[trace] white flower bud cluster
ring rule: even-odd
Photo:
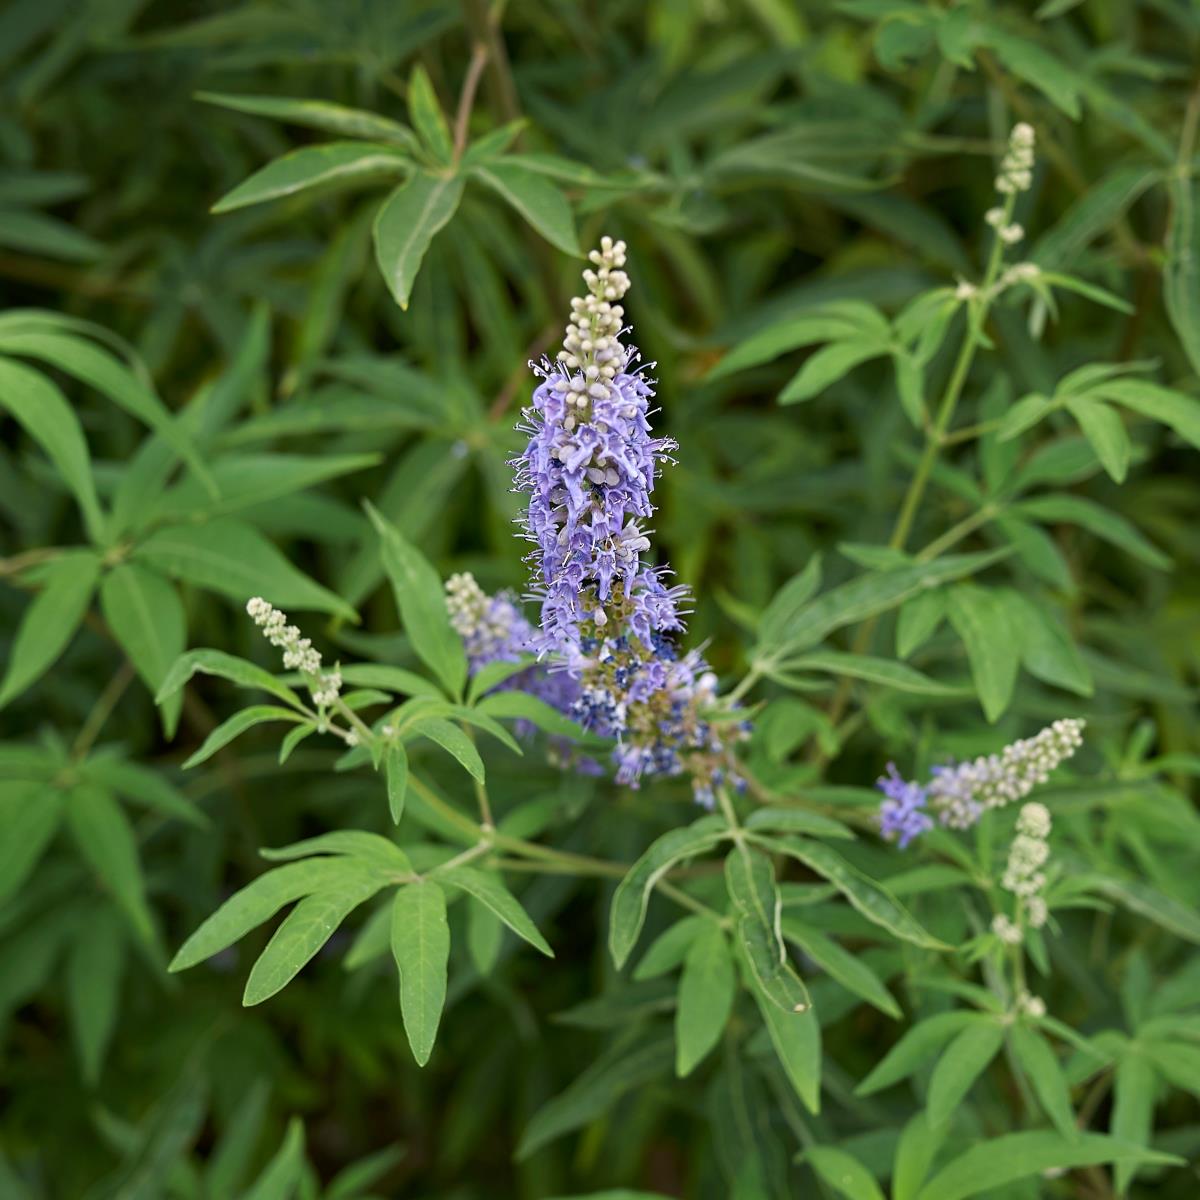
[[[1041,270],[1037,263],[1025,261],[1012,264],[1001,274],[996,286],[997,292],[1015,284],[1034,280],[1041,274]]]
[[[470,572],[462,572],[451,576],[445,583],[446,603],[452,628],[462,637],[471,656],[488,658],[494,657],[497,651],[511,646],[519,613],[504,595],[493,597],[484,592]]]
[[[283,664],[285,669],[298,671],[305,676],[314,702],[320,707],[326,707],[336,702],[342,686],[342,677],[338,668],[330,672],[322,672],[322,655],[313,647],[310,639],[303,637],[299,628],[289,624],[286,614],[259,597],[247,601],[246,610],[269,642],[283,651]]]
[[[1036,786],[1046,782],[1051,772],[1082,744],[1083,719],[1066,718],[1056,721],[1033,737],[1012,743],[998,755],[981,756],[972,761],[936,769],[928,790],[929,804],[939,812],[942,823],[953,828],[967,828],[975,823],[983,811],[1003,806],[1022,799]]]
[[[1012,195],[1026,191],[1031,187],[1034,158],[1035,132],[1029,124],[1023,122],[1015,125],[1011,133],[1007,152],[1002,162],[995,184],[997,191],[1005,195]]]
[[[1046,1015],[1047,1009],[1043,999],[1026,991],[1022,991],[1017,998],[1016,1006],[1018,1011],[1036,1019],[1040,1019]]]
[[[1022,240],[1024,233],[1023,227],[1015,222],[1006,222],[1006,213],[1003,207],[994,207],[985,214],[985,222],[994,229],[1002,242],[1006,245],[1013,245]]]
[[[626,244],[606,236],[601,239],[600,249],[590,251],[589,258],[596,268],[582,272],[589,294],[571,300],[571,316],[558,357],[571,374],[555,382],[555,390],[568,393],[568,403],[584,413],[593,400],[607,398],[611,392],[610,383],[626,366],[627,352],[620,339],[624,320],[624,310],[620,302],[630,287],[629,275],[623,270],[626,260]]]
[[[1005,914],[997,914],[993,919],[991,925],[992,932],[1006,945],[1020,945],[1023,939],[1022,929]]]
[[[1011,847],[1002,886],[1022,901],[1029,925],[1034,929],[1044,926],[1048,917],[1048,908],[1042,894],[1047,880],[1043,869],[1049,857],[1048,838],[1052,824],[1049,810],[1041,803],[1033,802],[1023,806],[1017,821],[1017,832]]]
[[[463,637],[473,633],[487,616],[488,598],[469,571],[451,575],[445,582],[446,602],[452,627]]]

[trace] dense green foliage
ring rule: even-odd
[[[0,1189],[5,1200],[422,1196],[924,1200],[1196,1196],[1200,1190],[1200,822],[1189,790],[1200,771],[1200,487],[1199,10],[1182,0],[963,0],[480,1],[278,0],[225,4],[9,0],[0,10]],[[656,428],[680,444],[655,493],[654,552],[694,594],[688,633],[754,724],[737,750],[749,787],[706,815],[677,778],[632,789],[557,766],[554,737],[594,738],[490,673],[470,679],[441,580],[468,569],[488,591],[528,587],[511,466],[533,358],[556,352],[586,251],[605,233],[627,241],[632,334],[657,378]],[[1008,892],[1017,805],[900,846],[879,836],[877,779],[892,760],[906,777],[997,751],[1062,717],[1087,718],[1083,747],[1034,793],[1052,816],[1042,922]],[[288,611],[345,681],[336,705],[317,707],[244,611],[254,595]],[[1037,134],[1032,185],[997,199],[994,184],[1018,121]]]

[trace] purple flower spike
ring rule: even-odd
[[[595,268],[584,271],[588,295],[574,299],[562,350],[555,361],[544,360],[532,368],[540,378],[520,427],[530,441],[515,463],[517,489],[529,494],[524,533],[532,544],[533,592],[541,607],[540,629],[532,638],[533,649],[577,681],[579,695],[570,713],[586,730],[617,739],[614,761],[618,781],[636,788],[644,777],[690,774],[698,802],[712,806],[718,785],[741,786],[726,742],[745,736],[744,723],[715,724],[709,717],[716,706],[716,680],[698,653],[679,657],[671,636],[682,631],[687,588],[668,584],[669,568],[647,564],[653,492],[661,464],[671,460],[675,442],[652,436],[649,419],[654,392],[633,348],[623,345],[624,311],[621,302],[629,287],[624,244],[606,237],[589,257]]]
[[[898,772],[894,763],[888,763],[888,775],[879,779],[877,785],[887,798],[880,805],[881,834],[886,838],[895,839],[901,849],[906,848],[911,841],[932,827],[933,821],[924,810],[927,798],[925,789],[915,782],[906,781]]]

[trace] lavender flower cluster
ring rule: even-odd
[[[491,597],[483,591],[470,572],[454,574],[445,582],[446,602],[452,626],[462,639],[467,656],[469,674],[474,677],[485,666],[497,662],[518,662],[532,654],[536,631],[517,606],[512,597],[504,592]],[[528,668],[510,677],[498,686],[518,689],[537,697],[559,711],[569,715],[578,699],[578,683],[564,672],[548,671],[543,665],[532,662]],[[519,728],[520,733],[532,732],[532,728]]]
[[[698,653],[678,654],[672,637],[683,629],[681,610],[687,589],[667,584],[668,569],[646,564],[650,532],[642,523],[655,511],[651,500],[660,464],[670,458],[675,442],[652,436],[649,419],[653,388],[638,364],[636,351],[622,343],[624,312],[621,302],[629,287],[624,244],[606,237],[589,257],[595,269],[584,270],[587,295],[573,299],[562,352],[532,367],[541,380],[519,426],[530,441],[515,463],[517,488],[530,495],[524,525],[535,570],[534,594],[541,604],[540,628],[531,645],[577,682],[579,693],[570,713],[585,729],[618,740],[614,756],[618,781],[636,787],[643,776],[691,775],[697,800],[710,807],[721,784],[742,785],[732,767],[724,730],[708,718],[716,699],[716,680]],[[734,737],[741,736],[743,725],[733,722]]]
[[[1012,743],[999,754],[981,756],[969,762],[933,767],[931,780],[924,785],[902,779],[893,764],[888,764],[888,774],[877,782],[886,799],[880,805],[881,833],[903,848],[922,833],[933,827],[935,815],[944,826],[960,829],[971,827],[985,811],[1023,799],[1034,787],[1046,781],[1053,770],[1082,744],[1083,719],[1066,718],[1054,722],[1031,738]]]

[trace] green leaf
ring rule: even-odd
[[[913,694],[937,696],[963,695],[962,688],[941,683],[906,665],[882,658],[838,651],[825,651],[788,660],[785,665],[790,670],[823,672],[842,677],[857,678]]]
[[[1114,1075],[1114,1097],[1110,1127],[1112,1135],[1127,1144],[1148,1148],[1153,1134],[1153,1113],[1157,1083],[1156,1072],[1150,1059],[1137,1046],[1130,1046],[1117,1063]],[[1114,1180],[1117,1192],[1123,1196],[1127,1191],[1138,1166],[1136,1160],[1119,1164]]]
[[[1194,448],[1200,449],[1200,400],[1143,380],[1129,379],[1116,379],[1105,383],[1093,390],[1098,394],[1144,416],[1168,426],[1181,438]]]
[[[783,641],[786,630],[819,588],[821,579],[821,558],[818,553],[810,557],[803,571],[792,577],[775,595],[760,618],[758,625],[758,635],[762,644],[769,646]]]
[[[522,1161],[546,1144],[612,1110],[622,1095],[669,1074],[674,1054],[669,1040],[657,1039],[631,1049],[623,1042],[619,1043],[572,1081],[564,1091],[542,1106],[526,1126],[516,1152],[517,1161]]]
[[[943,557],[933,562],[866,574],[829,590],[795,612],[779,632],[780,644],[794,651],[816,644],[836,629],[871,617],[895,607],[911,597],[956,579],[974,574],[1011,554],[1008,549],[975,554]]]
[[[104,618],[138,674],[154,695],[162,685],[170,670],[186,647],[186,617],[176,589],[158,573],[134,563],[120,563],[106,574],[101,585],[101,608]],[[178,717],[179,702],[164,708],[163,718],[165,727],[172,728]]]
[[[133,929],[147,945],[154,946],[156,939],[155,928],[147,902],[135,834],[123,809],[110,793],[96,785],[80,784],[69,794],[66,807],[66,820],[81,855],[94,871],[105,889],[111,894],[128,918]]]
[[[38,572],[41,589],[27,607],[12,639],[6,672],[0,685],[0,706],[6,704],[25,690],[50,668],[69,644],[87,612],[99,573],[100,563],[98,556],[89,551],[70,551],[44,565]]]
[[[442,718],[425,718],[413,723],[409,731],[414,735],[424,736],[443,748],[454,757],[473,779],[480,783],[484,783],[485,775],[484,765],[472,740],[460,727]]]
[[[1084,696],[1093,694],[1091,673],[1079,650],[1055,618],[1042,606],[1019,593],[1014,591],[1004,593],[1011,619],[1020,631],[1020,652],[1022,664],[1031,674],[1044,681]]]
[[[1166,188],[1169,205],[1169,215],[1165,241],[1166,261],[1163,271],[1163,295],[1168,317],[1195,373],[1200,375],[1200,226],[1196,219],[1197,199],[1200,189],[1188,169],[1168,174]]]
[[[927,1111],[931,1125],[937,1126],[948,1120],[975,1082],[1003,1046],[1004,1030],[994,1018],[976,1014],[971,1023],[956,1035],[943,1052],[931,1076],[927,1101]]]
[[[979,40],[993,51],[1004,67],[1042,93],[1057,107],[1073,120],[1080,118],[1080,84],[1075,72],[1037,43],[1006,32],[989,23],[981,27]]]
[[[852,840],[855,836],[852,830],[840,822],[828,817],[799,808],[767,806],[755,810],[744,823],[745,830],[760,833],[775,832],[809,834],[816,836]]]
[[[133,557],[173,577],[226,596],[243,605],[252,597],[261,595],[271,603],[285,609],[314,610],[333,613],[349,621],[358,620],[354,610],[339,597],[296,569],[264,535],[250,525],[230,518],[219,518],[200,525],[167,527],[153,533],[135,549]]]
[[[109,352],[80,337],[34,329],[0,334],[0,351],[40,359],[96,389],[157,433],[187,464],[212,495],[218,494],[216,484],[193,442],[151,388]]]
[[[87,444],[77,417],[60,390],[44,376],[22,364],[0,357],[0,403],[43,449],[78,502],[90,539],[100,543],[103,537],[104,521],[95,490]]]
[[[467,916],[467,940],[470,957],[480,975],[485,977],[490,975],[499,957],[503,942],[503,925],[490,908],[472,898],[468,901]]]
[[[384,754],[384,764],[389,811],[394,824],[399,824],[403,814],[408,778],[408,758],[403,746],[397,743],[388,744]]]
[[[1182,1160],[1101,1135],[1085,1133],[1073,1141],[1051,1132],[1024,1132],[991,1138],[954,1159],[920,1190],[916,1200],[964,1200],[1015,1181],[1053,1171],[1107,1163],[1162,1165],[1182,1164]]]
[[[846,1151],[833,1146],[811,1146],[804,1152],[803,1161],[809,1163],[820,1178],[847,1200],[884,1200],[884,1194],[866,1167]]]
[[[803,312],[768,326],[738,344],[722,358],[708,376],[708,380],[714,380],[775,359],[793,350],[820,342],[837,341],[854,335],[859,327],[850,313],[841,312],[831,306],[829,310],[819,309],[812,312]]]
[[[813,962],[840,984],[889,1016],[898,1020],[902,1015],[899,1005],[875,972],[859,957],[845,949],[825,933],[789,915],[782,920],[782,931],[785,938],[796,943]]]
[[[1116,483],[1123,482],[1127,472],[1132,450],[1130,442],[1119,415],[1107,405],[1088,396],[1069,396],[1065,405],[1078,422],[1083,433],[1095,451],[1105,470]]]
[[[1171,559],[1146,539],[1134,525],[1119,514],[1084,497],[1071,494],[1052,494],[1021,501],[1016,510],[1037,520],[1074,524],[1124,550],[1132,556],[1158,570],[1169,570],[1172,565]]]
[[[263,858],[273,861],[287,861],[318,854],[342,855],[358,860],[363,865],[382,871],[389,880],[398,873],[409,874],[413,868],[407,855],[397,844],[383,835],[361,830],[336,830],[277,848],[262,848],[259,852]]]
[[[1122,905],[1132,912],[1157,924],[1176,936],[1200,945],[1200,913],[1154,887],[1138,879],[1120,879],[1106,875],[1087,877],[1090,889]]]
[[[810,1008],[802,1012],[787,1010],[772,1000],[755,975],[753,988],[754,996],[776,1055],[788,1079],[801,1101],[810,1112],[816,1114],[820,1107],[821,1043],[820,1026],[815,1012]]]
[[[399,887],[392,908],[391,948],[400,976],[400,999],[403,1022],[414,1057],[419,1066],[425,1066],[431,1054],[445,1001],[450,940],[444,893],[437,883],[428,880]]]
[[[780,394],[779,402],[786,405],[811,399],[839,380],[861,363],[888,353],[888,344],[875,339],[865,340],[855,339],[832,343],[815,352],[805,363]]]
[[[999,442],[1003,443],[1012,439],[1036,425],[1048,415],[1059,408],[1057,403],[1040,394],[1032,394],[1022,398],[1005,412],[996,435]]]
[[[673,970],[682,964],[692,942],[704,928],[710,919],[697,915],[680,918],[654,940],[641,958],[633,973],[634,981],[643,981],[656,978]]]
[[[59,827],[63,809],[64,794],[42,782],[25,780],[0,780],[0,905],[16,894],[37,864]]]
[[[676,1053],[676,1075],[684,1078],[702,1061],[719,1040],[732,1010],[736,987],[733,961],[724,932],[716,924],[708,922],[691,943],[685,959],[679,985],[675,1019]]]
[[[966,1011],[954,1011],[929,1017],[908,1029],[897,1042],[854,1090],[857,1096],[870,1095],[905,1079],[936,1054],[945,1043],[973,1022],[978,1014]]]
[[[1015,1058],[1031,1084],[1043,1109],[1063,1136],[1074,1141],[1078,1133],[1067,1080],[1049,1043],[1035,1030],[1025,1023],[1019,1022],[1011,1028],[1010,1035]]]
[[[434,237],[454,216],[462,196],[463,180],[461,176],[448,177],[418,173],[394,190],[378,211],[373,231],[377,262],[391,293],[402,310],[407,310],[413,286],[424,257]]]
[[[512,207],[523,220],[554,246],[570,255],[579,256],[580,250],[571,206],[560,189],[541,176],[520,166],[498,159],[486,165],[476,165],[470,173],[492,189]]]
[[[211,211],[218,214],[285,197],[320,186],[346,186],[376,177],[408,173],[412,168],[412,160],[394,145],[357,142],[332,142],[319,145],[306,146],[283,155],[264,166],[213,204]]]
[[[937,630],[945,618],[947,605],[945,591],[937,590],[916,595],[902,604],[897,618],[896,637],[896,651],[900,658],[906,658],[927,641]]]
[[[235,111],[277,120],[342,136],[392,141],[411,149],[416,145],[413,133],[407,126],[379,114],[326,101],[272,96],[239,95],[201,91],[195,94],[196,100]]]
[[[587,736],[578,724],[555,709],[538,697],[513,689],[506,689],[485,696],[478,702],[477,710],[491,716],[526,720],[548,734],[580,740]]]
[[[362,876],[362,867],[334,858],[316,858],[293,863],[268,871],[234,894],[197,928],[181,947],[169,965],[170,972],[182,971],[220,952],[269,919],[285,905],[323,889],[332,889],[345,882]]]
[[[289,1122],[283,1142],[272,1158],[241,1200],[291,1200],[303,1177],[306,1164],[304,1153],[305,1139],[303,1122],[297,1117],[293,1117]]]
[[[925,1180],[949,1129],[949,1126],[931,1127],[926,1113],[920,1112],[910,1119],[902,1131],[896,1148],[892,1182],[893,1200],[913,1200]]]
[[[450,162],[454,149],[449,128],[425,68],[419,64],[414,67],[410,76],[407,97],[410,120],[428,151],[441,162]]]
[[[374,688],[409,696],[425,696],[440,700],[443,694],[436,684],[420,675],[404,669],[381,664],[352,664],[341,668],[344,683],[356,686]]]
[[[261,1003],[284,988],[318,952],[349,914],[385,884],[379,873],[349,860],[340,860],[342,874],[337,881],[301,899],[276,930],[252,968],[243,993],[243,1005],[250,1006]]]
[[[799,839],[780,839],[773,843],[774,848],[800,861],[834,885],[864,917],[885,929],[895,937],[923,948],[941,950],[950,948],[926,931],[884,886],[873,880],[822,843]]]
[[[1019,631],[1013,628],[1009,610],[998,593],[972,584],[959,584],[949,592],[948,615],[965,648],[976,690],[988,722],[995,722],[1008,707],[1016,682],[1019,659],[1013,648],[1018,644]]]
[[[155,698],[159,704],[176,693],[197,673],[221,677],[239,686],[266,691],[299,710],[304,704],[294,691],[263,669],[247,661],[214,649],[201,648],[189,651],[176,660],[169,670]]]
[[[618,970],[624,965],[636,943],[645,919],[650,893],[658,881],[678,862],[714,847],[726,836],[725,822],[720,818],[712,815],[701,818],[686,828],[672,830],[657,838],[632,866],[618,886],[613,897],[609,931],[609,949]]]
[[[205,761],[247,730],[265,722],[280,721],[303,723],[305,718],[291,710],[276,706],[260,705],[241,710],[212,730],[200,747],[183,764],[183,769],[189,769]]]
[[[518,901],[508,890],[497,874],[465,866],[436,871],[437,882],[456,887],[472,896],[487,907],[512,931],[546,956],[554,958],[553,951]]]
[[[67,955],[64,976],[67,1007],[84,1078],[93,1087],[99,1079],[104,1058],[116,1025],[125,955],[125,937],[114,910],[102,906],[86,918]]]
[[[467,675],[467,663],[461,640],[451,626],[441,580],[424,556],[389,522],[368,504],[368,513],[380,537],[382,561],[413,650],[438,677],[450,694],[461,698]]]

